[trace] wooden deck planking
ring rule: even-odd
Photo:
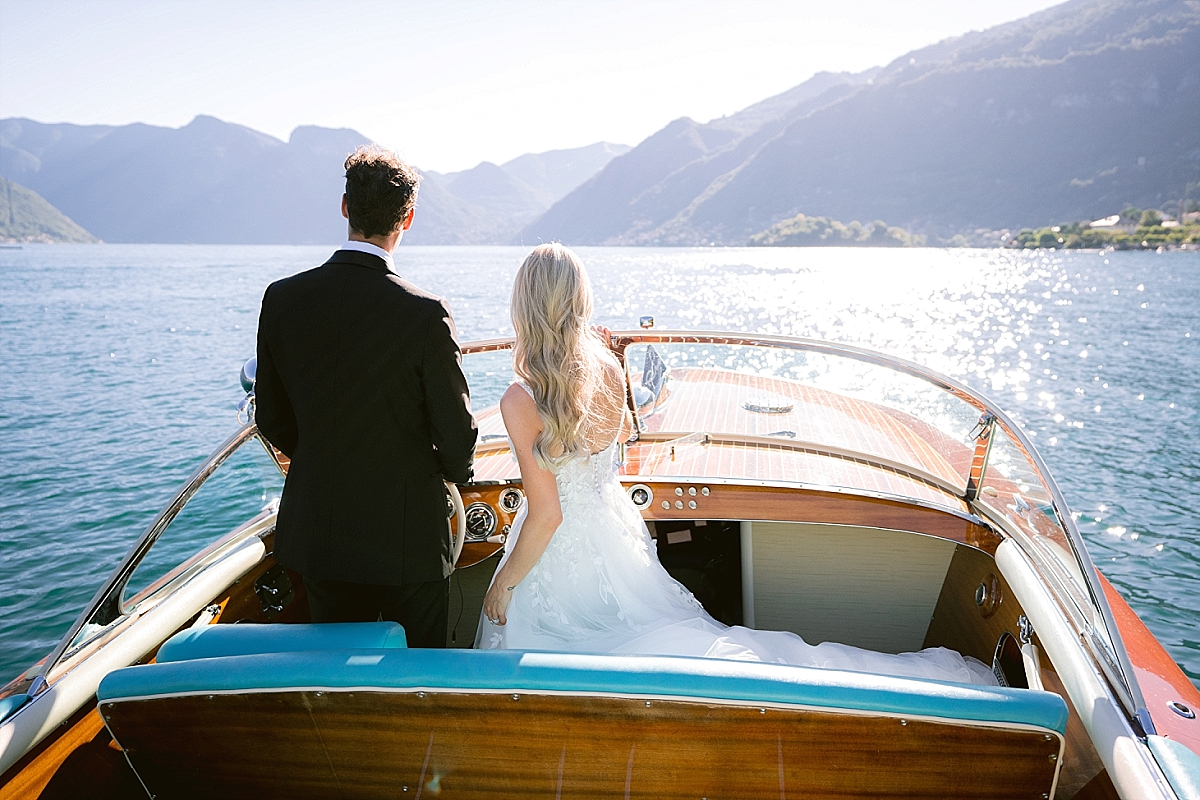
[[[962,462],[955,452],[944,454],[919,435],[915,427],[903,424],[892,410],[864,401],[805,385],[774,378],[708,369],[688,369],[671,371],[671,396],[661,411],[645,419],[649,431],[708,432],[764,436],[784,430],[793,431],[798,439],[854,450],[920,468],[952,484],[965,482],[965,474],[950,461]],[[759,413],[743,409],[743,402],[757,394],[777,395],[793,402],[793,410],[783,413]],[[952,440],[942,435],[936,444],[946,449]],[[969,452],[964,444],[958,448]]]
[[[648,433],[702,433],[760,437],[791,430],[796,437],[781,437],[779,445],[722,442],[678,444],[645,441],[629,445],[621,474],[626,478],[684,478],[774,482],[832,487],[908,498],[952,508],[962,508],[961,498],[937,486],[893,468],[869,462],[872,457],[916,468],[955,486],[965,482],[962,466],[969,463],[970,450],[920,419],[910,419],[896,410],[784,379],[708,368],[672,369],[669,398],[659,411],[643,419]],[[485,451],[476,459],[476,481],[508,481],[520,476],[515,460],[506,449]],[[750,412],[741,405],[757,393],[787,398],[794,408],[781,414]],[[506,434],[498,407],[481,411],[478,421],[481,438]],[[862,459],[792,447],[794,442],[808,442],[864,454]]]

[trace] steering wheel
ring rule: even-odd
[[[452,559],[452,569],[455,568],[461,555],[466,536],[466,518],[464,504],[457,485],[451,482],[447,481],[445,485],[454,509],[454,517],[458,522],[450,531],[450,540]]]

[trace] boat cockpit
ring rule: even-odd
[[[480,432],[473,483],[448,487],[447,514],[455,558],[446,653],[408,651],[390,627],[314,633],[308,621],[303,580],[271,559],[274,517],[288,464],[252,425],[252,370],[244,371],[246,423],[197,470],[106,582],[56,650],[0,694],[9,745],[1,768],[16,776],[42,761],[61,769],[43,742],[66,723],[97,750],[126,757],[148,792],[185,774],[238,796],[308,795],[301,786],[355,786],[352,796],[429,792],[465,797],[543,785],[558,797],[624,788],[625,796],[692,796],[731,784],[703,761],[722,748],[746,765],[739,784],[809,796],[1079,797],[1173,796],[1167,769],[1150,748],[1156,738],[1200,743],[1200,732],[1167,708],[1160,684],[1149,705],[1116,618],[1132,612],[1096,571],[1058,489],[1022,427],[970,388],[907,362],[839,344],[762,335],[649,330],[615,333],[614,346],[625,365],[636,433],[617,455],[620,480],[651,531],[661,563],[719,621],[894,654],[941,646],[990,664],[999,688],[971,688],[780,667],[683,663],[706,659],[624,661],[550,654],[486,654],[470,650],[487,587],[525,497],[497,405],[513,377],[510,338],[468,343],[462,352]],[[246,713],[266,721],[254,731],[326,765],[300,769],[287,758],[267,770],[245,750]],[[522,725],[529,738],[504,756],[470,747],[471,725]],[[637,747],[663,772],[657,779],[634,780]],[[592,747],[594,782],[564,767]],[[70,715],[34,710],[35,700],[49,691]],[[802,716],[763,727],[786,710]],[[1158,792],[1128,793],[1150,779]]]

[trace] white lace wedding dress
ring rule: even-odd
[[[504,626],[494,624],[481,614],[475,647],[481,649],[507,649],[694,656],[791,664],[959,682],[996,685],[996,680],[987,666],[943,647],[896,655],[870,651],[836,643],[808,644],[795,633],[726,626],[712,618],[692,595],[662,568],[647,528],[613,470],[616,441],[602,452],[567,462],[555,472],[563,520],[535,567],[513,591]],[[513,524],[504,558],[515,548],[527,509],[522,508]]]

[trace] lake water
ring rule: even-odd
[[[831,339],[907,357],[981,389],[1023,422],[1062,487],[1095,560],[1190,676],[1200,682],[1200,530],[1192,500],[1200,479],[1200,253],[1038,253],[973,250],[580,248],[597,292],[597,321],[615,328],[634,327],[640,314],[653,314],[659,327],[759,331]],[[35,246],[0,250],[0,678],[8,679],[46,653],[148,523],[197,464],[234,430],[240,365],[252,354],[261,292],[270,281],[324,261],[331,248],[119,245]],[[418,284],[449,299],[464,340],[510,333],[506,299],[523,247],[400,247],[397,270]]]

